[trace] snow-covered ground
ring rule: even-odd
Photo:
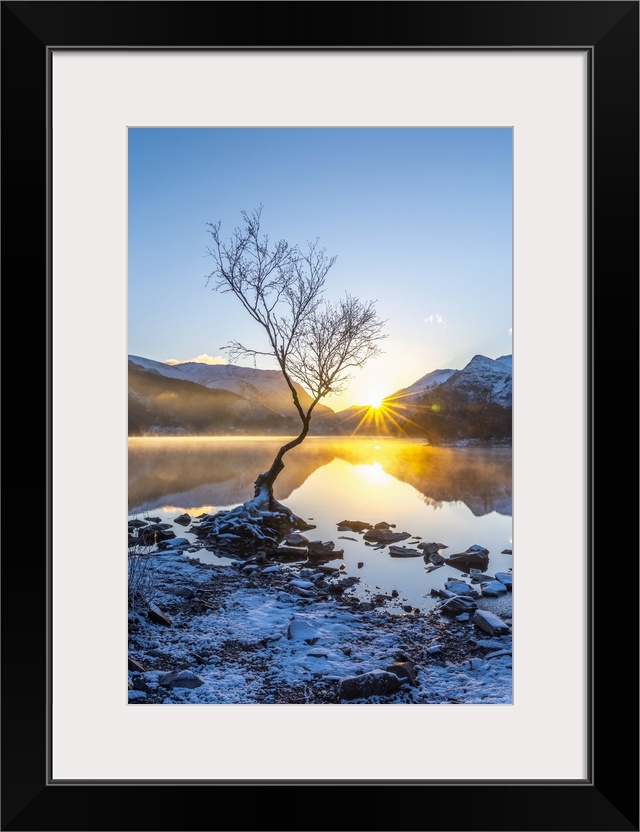
[[[415,609],[400,615],[388,608],[400,600],[382,593],[368,602],[354,596],[354,579],[334,563],[323,567],[286,566],[269,562],[239,562],[233,565],[204,565],[183,553],[187,540],[175,539],[150,560],[156,592],[151,613],[143,608],[129,612],[129,702],[139,704],[164,703],[377,703],[512,703],[511,633],[491,637],[465,612],[459,618],[442,616],[439,606],[427,613]],[[511,591],[496,597],[475,597],[478,608],[492,610],[511,625]],[[394,688],[387,693],[355,697],[346,680],[356,678],[355,687],[366,677],[376,689]],[[463,577],[455,590],[466,592]],[[480,588],[466,583],[471,592]]]

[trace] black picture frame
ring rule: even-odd
[[[350,829],[513,830],[638,830],[638,582],[637,529],[625,541],[622,516],[609,523],[606,508],[638,503],[611,495],[620,479],[618,437],[626,460],[637,437],[638,227],[638,2],[428,2],[167,2],[2,2],[3,271],[10,315],[20,309],[31,348],[32,371],[25,383],[23,348],[20,362],[8,361],[8,389],[42,390],[44,419],[26,454],[44,465],[42,504],[30,533],[31,555],[19,556],[7,546],[2,562],[3,631],[2,636],[2,830]],[[274,781],[217,783],[152,782],[56,783],[49,780],[49,599],[51,491],[51,301],[48,136],[50,129],[49,65],[52,48],[253,48],[585,49],[589,52],[591,112],[589,206],[591,229],[589,276],[589,516],[590,672],[589,772],[585,782],[543,781],[403,782],[365,781]],[[33,495],[33,468],[21,463],[19,474],[11,464],[11,494]],[[598,580],[597,565],[607,558],[618,559],[621,584]],[[336,753],[344,753],[348,738],[337,738]],[[11,396],[8,410],[21,411]]]

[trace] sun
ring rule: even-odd
[[[369,396],[369,405],[370,409],[378,410],[382,407],[384,396],[377,392],[372,392]]]

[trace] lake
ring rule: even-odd
[[[512,457],[511,448],[433,447],[419,440],[361,438],[357,439],[310,437],[284,457],[285,467],[275,484],[274,496],[299,516],[318,527],[304,534],[310,539],[332,540],[345,554],[331,565],[344,562],[348,574],[361,577],[355,591],[363,599],[371,592],[390,592],[395,589],[406,602],[425,611],[436,602],[430,595],[431,588],[443,588],[447,578],[460,576],[461,572],[447,565],[427,573],[424,558],[391,558],[387,547],[378,550],[366,545],[361,535],[336,529],[341,520],[358,520],[373,524],[384,521],[427,542],[446,543],[445,557],[477,543],[489,550],[489,574],[512,568],[512,556],[501,552],[512,547]],[[235,507],[253,496],[253,482],[258,474],[268,469],[284,438],[170,437],[129,438],[129,519],[149,513],[169,523],[183,511],[195,516]],[[230,561],[204,550],[195,555],[207,563],[224,564]],[[195,536],[176,524],[175,534],[196,541]]]

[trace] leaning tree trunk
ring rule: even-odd
[[[302,443],[309,431],[310,418],[303,419],[303,428],[300,434],[294,439],[282,446],[279,450],[272,464],[268,470],[257,477],[254,484],[254,496],[257,497],[262,494],[268,503],[270,508],[274,508],[275,502],[273,495],[273,486],[278,476],[284,468],[283,457],[288,451]]]

